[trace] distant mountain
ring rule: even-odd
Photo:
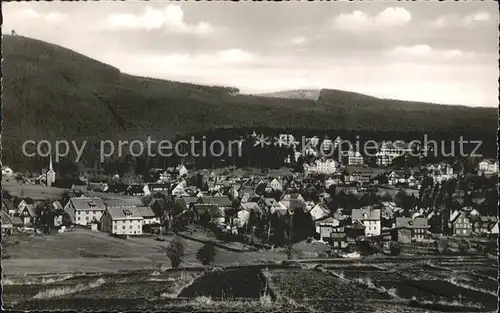
[[[207,86],[134,76],[122,73],[117,69],[65,48],[45,42],[24,37],[3,35],[3,126],[2,143],[4,163],[11,166],[31,161],[21,158],[21,146],[24,141],[45,139],[53,141],[57,139],[79,140],[88,139],[100,140],[105,139],[143,139],[148,135],[159,139],[170,138],[175,135],[186,134],[220,128],[239,128],[268,127],[284,129],[314,129],[358,131],[432,131],[478,133],[491,133],[497,130],[497,110],[493,108],[474,108],[382,99],[344,91],[323,89],[319,91],[308,90],[283,92],[281,98],[239,94],[236,88],[216,86]]]
[[[318,89],[299,89],[297,90],[291,90],[268,93],[257,94],[257,96],[277,98],[288,99],[300,99],[313,100],[317,100],[320,94],[320,90]]]

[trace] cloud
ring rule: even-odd
[[[473,52],[465,51],[458,49],[435,49],[430,46],[425,44],[420,45],[406,46],[398,46],[391,50],[389,53],[397,57],[413,57],[411,58],[423,57],[428,58],[432,60],[453,59],[459,58],[472,57],[475,55]]]
[[[184,20],[184,13],[182,9],[179,5],[168,5],[162,9],[157,9],[149,6],[145,8],[144,12],[140,14],[122,13],[118,13],[109,15],[106,20],[107,26],[117,29],[137,29],[144,30],[163,29],[166,31],[177,33],[191,33],[204,34],[211,33],[213,29],[212,25],[206,22],[202,21],[194,25],[187,24]]]
[[[394,49],[394,53],[398,54],[409,55],[428,55],[433,52],[432,48],[428,45],[417,45],[413,46],[399,46]]]
[[[370,16],[362,11],[356,10],[349,14],[343,13],[334,18],[333,23],[335,28],[347,31],[363,31],[378,30],[392,27],[405,25],[411,21],[411,13],[405,9],[400,7],[388,7],[374,16]]]
[[[299,36],[297,37],[292,38],[290,42],[291,42],[292,45],[300,45],[304,44],[307,40],[305,37]]]
[[[476,22],[480,22],[489,21],[491,17],[489,13],[485,12],[478,12],[474,14],[467,15],[464,20],[466,24],[470,24]]]
[[[456,14],[445,15],[441,16],[430,22],[430,26],[437,28],[452,27],[463,26],[461,27],[470,26],[476,24],[488,22],[491,20],[491,15],[486,12],[478,12],[464,16],[460,16]]]
[[[124,54],[117,51],[109,53],[100,58],[103,62],[119,67],[123,71],[131,74],[144,75],[152,75],[156,77],[161,77],[167,73],[175,76],[184,73],[195,73],[202,74],[208,71],[226,70],[229,68],[245,68],[249,65],[254,65],[259,59],[256,54],[236,48],[234,49],[221,50],[210,53],[168,53],[154,54],[150,53],[128,54]],[[146,68],[150,73],[144,73]]]
[[[60,12],[56,12],[40,13],[32,9],[26,9],[19,11],[19,18],[24,19],[42,20],[47,22],[56,24],[61,22],[65,20],[66,16]]]
[[[240,49],[229,49],[227,50],[218,51],[217,54],[218,58],[231,63],[243,63],[255,61],[256,57],[254,54],[244,51]]]

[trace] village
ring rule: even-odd
[[[418,252],[417,246],[425,246],[442,254],[444,249],[439,243],[441,238],[448,238],[457,243],[455,248],[463,252],[468,250],[495,253],[487,248],[498,234],[498,220],[496,214],[496,183],[499,163],[495,160],[480,160],[473,172],[468,173],[455,164],[446,161],[411,167],[394,167],[395,160],[403,158],[410,151],[407,145],[382,144],[377,154],[376,167],[364,165],[364,158],[359,152],[347,151],[344,164],[321,156],[322,152],[338,145],[338,140],[311,141],[312,145],[296,153],[296,158],[308,157],[301,172],[293,172],[288,168],[262,170],[249,175],[237,168],[213,169],[189,169],[182,164],[164,169],[151,169],[158,181],[132,184],[115,184],[87,181],[49,196],[50,192],[37,195],[23,196],[24,189],[29,189],[30,182],[20,182],[11,168],[3,167],[2,234],[15,237],[17,233],[49,234],[66,232],[80,228],[126,239],[136,236],[148,236],[160,242],[165,235],[180,234],[187,238],[204,242],[217,242],[223,247],[242,251],[286,247],[302,242],[301,248],[324,246],[319,253],[306,255],[329,257],[359,257],[366,254],[385,253],[389,255]],[[48,170],[36,181],[48,191],[57,178],[51,159]],[[289,145],[295,142],[293,135],[280,135],[279,145]],[[9,184],[16,186],[17,194],[9,192]]]

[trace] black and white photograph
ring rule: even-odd
[[[33,2],[2,2],[1,161],[2,172],[1,253],[2,311],[203,312],[304,312],[397,313],[498,312],[498,157],[497,134],[499,123],[499,9],[497,1],[332,1],[81,1]]]

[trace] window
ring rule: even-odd
[[[80,221],[80,217],[77,217],[77,220]]]
[[[128,228],[133,229],[133,225],[129,225],[131,226]]]
[[[117,228],[116,224],[114,227],[115,231]]]
[[[86,220],[89,220],[89,217],[87,215]]]
[[[122,229],[125,230],[125,226],[122,226]]]
[[[87,209],[86,214],[89,214],[89,211]]]

